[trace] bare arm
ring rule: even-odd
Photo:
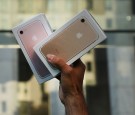
[[[66,115],[88,115],[87,105],[86,104],[83,93],[83,83],[85,68],[84,64],[81,61],[81,60],[76,61],[73,66],[70,66],[65,63],[64,60],[51,54],[47,55],[48,61],[58,67],[61,71],[61,75],[58,79],[60,80],[59,97],[60,97],[62,103],[64,104],[66,112]]]
[[[83,94],[82,97],[79,93],[79,95],[77,95],[68,99],[65,99],[65,103],[64,106],[65,104],[66,115],[88,115],[87,108],[84,98]]]

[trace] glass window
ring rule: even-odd
[[[2,111],[3,113],[7,112],[7,105],[5,101],[4,101],[0,104],[2,104]]]
[[[107,11],[111,11],[112,9],[112,4],[113,6],[112,1],[113,0],[106,0],[106,9]]]
[[[48,20],[52,28],[52,29],[56,30],[64,24],[76,14],[82,10],[87,9],[95,19],[103,30],[107,36],[107,39],[98,45],[82,57],[81,59],[86,66],[86,70],[84,80],[84,92],[86,101],[88,105],[88,110],[91,115],[101,115],[101,113],[104,115],[135,115],[135,90],[134,88],[135,80],[134,76],[135,74],[135,19],[134,0],[0,0],[0,114],[15,115],[65,115],[65,110],[59,99],[58,91],[59,87],[59,83],[57,80],[53,79],[48,82],[41,84],[43,85],[38,84],[36,79],[32,72],[30,67],[15,38],[11,30],[15,26],[23,21],[28,19],[39,13],[45,13]]]
[[[92,10],[93,8],[93,0],[87,0],[87,8],[88,10]]]
[[[6,92],[6,88],[3,84],[1,87],[2,92],[5,93]]]
[[[113,27],[112,24],[112,19],[107,19],[106,24],[107,22],[107,28],[112,28]]]

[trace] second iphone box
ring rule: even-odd
[[[82,56],[105,39],[106,37],[106,36],[95,20],[90,14],[87,10],[83,10],[83,11],[79,13],[70,20],[63,26],[59,29],[57,30],[49,36],[47,38],[48,41],[44,40],[36,45],[34,48],[35,51],[45,65],[53,76],[57,76],[58,75],[60,71],[47,62],[46,55],[49,54],[53,54],[62,58],[66,61],[66,63],[70,65],[71,64]]]
[[[42,83],[53,78],[52,74],[50,72],[47,67],[43,64],[41,60],[35,52],[33,48],[36,44],[40,43],[42,40],[47,41],[47,36],[49,36],[52,32],[52,30],[47,20],[46,16],[42,13],[41,13],[23,22],[12,29],[12,30],[19,45],[22,50],[23,53],[28,62],[28,63],[32,70],[36,78],[39,83]]]

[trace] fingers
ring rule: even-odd
[[[73,69],[68,65],[67,65],[65,61],[62,59],[54,55],[50,54],[48,54],[47,57],[48,61],[53,64],[57,67],[64,73],[71,73],[69,72]]]

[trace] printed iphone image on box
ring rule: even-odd
[[[17,33],[15,34],[17,37],[18,42],[19,40],[19,44],[24,52],[25,57],[26,55],[27,61],[28,61],[31,68],[35,74],[36,77],[39,82],[40,83],[44,82],[52,78],[52,76],[48,69],[46,67],[42,62],[41,60],[35,52],[33,48],[36,44],[47,38],[47,37],[50,33],[51,32],[51,28],[49,31],[50,31],[48,34],[48,30],[47,31],[44,25],[41,20],[34,20],[30,21],[30,22],[26,24],[22,24],[21,26],[16,29],[15,28],[16,32],[14,30],[13,32]],[[47,24],[46,26],[48,26]]]
[[[67,62],[82,51],[83,50],[91,44],[98,39],[98,35],[96,31],[89,23],[87,19],[88,18],[82,17],[76,20],[72,23],[70,24],[68,28],[65,29],[61,32],[55,36],[45,44],[42,46],[40,50],[44,57],[46,57],[47,54],[53,54],[59,57],[61,57]]]
[[[73,63],[75,61],[80,58],[91,49],[93,48],[101,42],[106,38],[106,36],[99,25],[95,20],[91,14],[86,10],[84,10],[82,11],[76,15],[60,28],[47,37],[49,39],[46,43],[44,40],[35,46],[34,48],[36,52],[48,69],[53,76],[57,76],[59,73],[59,71],[48,63],[46,60],[46,55],[49,54],[53,54],[57,56],[62,57],[69,65]]]
[[[18,34],[22,43],[23,44],[26,51],[27,51],[28,55],[31,60],[32,64],[34,65],[35,69],[40,77],[43,78],[47,75],[45,74],[50,74],[46,67],[45,66],[37,55],[33,49],[34,46],[45,38],[46,38],[48,34],[47,33],[44,28],[41,22],[40,21],[36,21],[32,23],[31,24],[26,26],[22,28],[21,27],[19,31],[18,29]]]

